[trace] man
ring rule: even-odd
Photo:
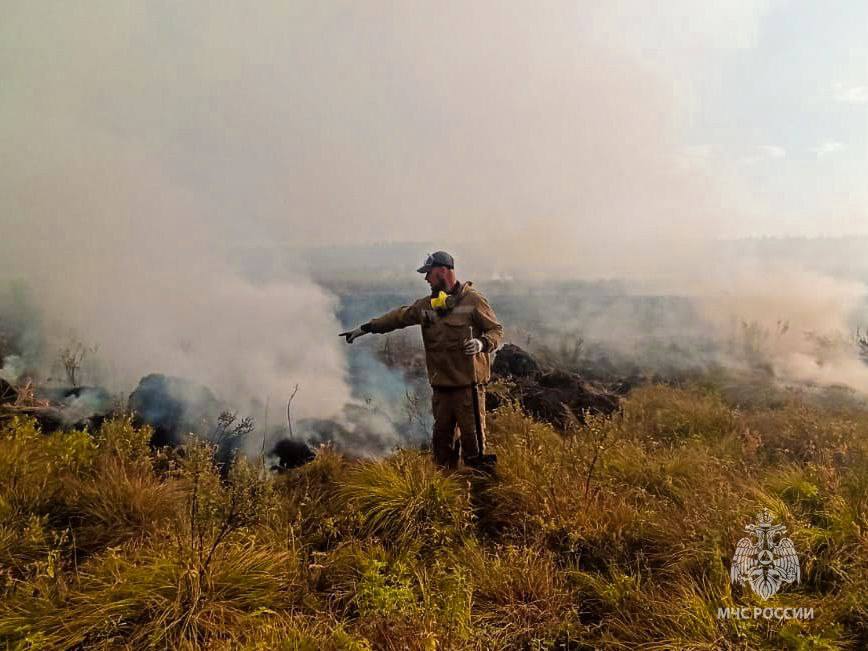
[[[414,325],[421,325],[429,381],[433,390],[432,405],[434,420],[432,446],[435,461],[442,466],[455,468],[459,453],[456,441],[460,443],[461,455],[466,465],[480,465],[485,439],[484,386],[490,379],[490,357],[501,344],[503,329],[489,303],[469,282],[460,283],[455,276],[453,257],[442,250],[429,255],[417,272],[424,273],[432,294],[409,305],[399,307],[352,330],[340,334],[349,343],[367,333],[384,333]],[[479,438],[483,445],[481,450],[477,441],[477,423],[479,423]],[[456,440],[456,425],[461,434]]]

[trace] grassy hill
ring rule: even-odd
[[[592,649],[782,649],[868,648],[868,412],[852,407],[809,404],[797,396],[737,409],[715,390],[648,386],[631,392],[619,413],[557,432],[507,404],[490,415],[490,442],[500,461],[496,477],[440,472],[422,450],[399,450],[381,460],[349,460],[326,447],[306,466],[275,476],[242,459],[221,471],[204,443],[155,452],[148,445],[150,433],[119,417],[92,434],[74,431],[43,436],[27,418],[0,423],[0,643],[11,649]],[[747,588],[730,585],[729,563],[744,528],[764,506],[787,527],[801,561],[801,580],[764,603]],[[813,608],[813,620],[718,620],[717,608],[740,606]]]

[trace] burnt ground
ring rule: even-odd
[[[634,384],[625,381],[609,384],[588,381],[578,373],[544,366],[532,355],[515,344],[506,344],[496,354],[492,368],[493,378],[500,381],[504,390],[487,392],[486,410],[494,409],[506,400],[516,400],[526,412],[561,429],[566,429],[574,419],[582,419],[585,413],[610,414],[618,408],[620,399]]]
[[[517,401],[526,412],[563,430],[575,419],[582,420],[586,412],[605,414],[611,413],[618,408],[621,397],[646,380],[639,374],[621,375],[616,367],[598,369],[593,381],[584,373],[546,364],[537,356],[514,344],[505,344],[495,355],[492,367],[492,390],[486,393],[486,410],[493,410],[506,401]],[[374,350],[377,358],[388,367],[401,369],[408,377],[415,378],[425,374],[424,351],[402,332],[387,336],[385,341]]]

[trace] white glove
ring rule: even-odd
[[[356,328],[352,330],[340,333],[339,332],[339,336],[344,336],[347,343],[351,344],[356,339],[367,333],[360,328]]]
[[[478,354],[482,352],[484,347],[483,342],[479,339],[473,338],[465,341],[463,350],[466,355],[474,355]]]

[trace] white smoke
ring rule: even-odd
[[[860,360],[854,336],[860,317],[868,316],[868,287],[862,282],[837,278],[801,268],[766,263],[727,269],[727,277],[716,276],[715,284],[700,284],[698,277],[694,279],[701,294],[699,300],[703,315],[722,338],[737,336],[733,329],[749,332],[754,342],[740,342],[754,348],[753,352],[767,357],[777,377],[783,380],[823,385],[847,385],[868,395],[868,366]]]
[[[243,413],[260,417],[263,403],[281,404],[297,382],[301,387],[294,406],[299,417],[337,414],[350,396],[344,355],[337,337],[336,298],[298,271],[277,283],[255,285],[242,277],[226,260],[225,251],[233,242],[223,220],[245,221],[250,216],[221,205],[218,198],[192,185],[185,175],[195,170],[173,168],[165,150],[175,132],[147,135],[120,129],[116,121],[127,117],[123,110],[110,111],[112,102],[127,102],[123,86],[128,80],[109,75],[99,93],[73,56],[57,65],[65,71],[51,89],[51,80],[19,78],[46,92],[46,102],[31,106],[32,96],[12,95],[2,109],[3,172],[0,176],[0,282],[19,281],[33,309],[33,325],[44,339],[37,362],[46,376],[55,370],[57,351],[72,339],[99,349],[87,362],[91,375],[82,380],[104,383],[114,391],[128,392],[143,375],[156,372],[178,375],[207,385]],[[85,105],[99,99],[106,120],[93,120]],[[64,34],[71,26],[58,24],[52,27]]]
[[[0,27],[0,279],[23,279],[43,319],[42,329],[55,348],[71,335],[99,347],[99,359],[116,387],[127,387],[149,371],[175,373],[208,384],[226,398],[280,404],[296,382],[302,385],[294,406],[299,418],[338,414],[350,396],[333,297],[292,264],[280,283],[252,284],[227,263],[226,251],[238,244],[310,245],[411,240],[435,241],[456,252],[466,278],[476,268],[494,269],[517,278],[538,274],[653,276],[665,262],[668,274],[685,279],[701,268],[681,254],[719,235],[755,225],[751,199],[701,161],[686,164],[682,137],[691,99],[679,66],[690,56],[710,57],[721,47],[750,47],[769,2],[757,0],[718,10],[681,1],[649,10],[633,2],[535,3],[352,3],[299,1],[246,4],[96,2],[81,4],[6,3]],[[650,57],[662,43],[669,54]]]

